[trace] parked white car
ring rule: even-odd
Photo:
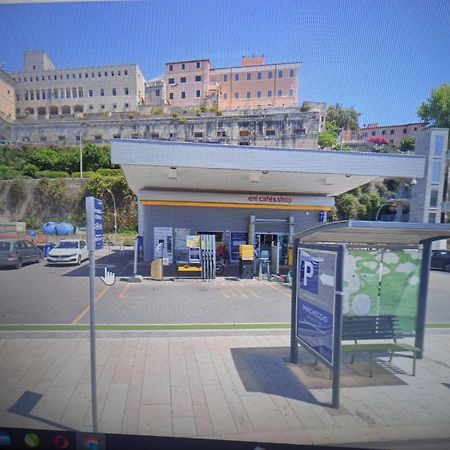
[[[88,251],[86,241],[78,239],[65,239],[58,242],[54,248],[52,248],[48,254],[47,259],[48,264],[75,264],[80,265],[82,261],[87,260],[88,258]]]

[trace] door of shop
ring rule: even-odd
[[[271,256],[272,252],[272,246],[278,247],[279,255],[279,265],[286,265],[288,261],[288,233],[270,233],[258,232],[255,233],[256,243],[259,249],[260,255],[262,250],[267,250]]]

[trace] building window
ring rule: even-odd
[[[30,100],[34,100],[34,91],[30,91]]]
[[[125,103],[124,106],[125,108],[129,108],[129,103]]]
[[[262,72],[258,72],[257,75],[257,79],[260,80],[262,79]]]
[[[201,75],[197,75],[196,74],[195,79],[196,82],[201,81]]]
[[[228,79],[228,76],[229,75],[225,74],[223,76],[223,80],[225,83]]]
[[[76,88],[72,88],[72,96],[73,98],[77,98],[77,90]]]
[[[108,76],[108,72],[106,71],[104,71],[104,76],[107,77]]]
[[[70,98],[71,96],[70,88],[66,88],[66,98]]]
[[[278,90],[277,94],[280,98],[282,95],[282,90]]]
[[[239,99],[239,92],[235,92],[235,99]]]
[[[83,88],[81,87],[79,87],[78,90],[78,94],[79,98],[83,98],[84,94],[83,92]]]
[[[60,75],[60,79],[62,80],[63,79],[63,75],[61,73]],[[37,77],[36,80],[37,81],[38,81]]]
[[[117,92],[116,88],[112,88],[112,95],[115,96],[117,95]]]
[[[186,83],[186,77],[181,77],[180,80],[181,83]]]
[[[95,73],[93,71],[91,74],[92,79],[93,78],[95,77]]]
[[[68,74],[66,74],[66,79],[70,79],[70,75]]]
[[[89,105],[89,110],[93,110],[93,105]]]
[[[223,96],[224,100],[227,100],[227,93],[224,93]]]
[[[283,76],[283,72],[284,71],[280,70],[278,72],[278,78],[282,78]]]
[[[173,100],[174,98],[174,94],[172,93],[169,94],[169,99]]]
[[[382,130],[381,135],[385,136],[384,135],[386,134],[386,130]]]
[[[111,76],[114,76],[114,71],[111,71]]]
[[[184,99],[186,98],[186,94],[185,91],[182,91],[181,94],[181,98]]]
[[[27,82],[27,77],[24,77],[24,82]],[[49,77],[49,79],[50,79],[50,78]]]
[[[261,91],[257,91],[257,98],[261,98]]]
[[[270,71],[268,73],[268,79],[272,79],[273,77],[273,73],[274,72]]]
[[[235,81],[239,81],[239,73],[236,73],[235,76]]]
[[[160,91],[161,90],[157,89],[155,91],[155,96],[159,97],[160,95]]]
[[[270,89],[268,92],[268,97],[272,97],[272,92]]]
[[[16,108],[16,115],[19,115],[20,113],[20,108]]]
[[[35,70],[36,69],[36,65],[33,65],[33,70]]]
[[[47,141],[47,137],[45,136],[41,136],[40,139],[41,142],[46,142]]]
[[[20,96],[17,92],[16,97],[16,101],[20,101]]]
[[[291,96],[291,98],[294,94],[294,93],[293,89],[289,89],[289,96]]]
[[[443,153],[443,136],[441,135],[439,135],[435,137],[434,156],[437,157],[441,157]]]
[[[246,77],[247,80],[251,80],[251,72],[247,72]]]
[[[85,78],[88,78],[88,73],[85,73]]]
[[[175,84],[175,79],[173,78],[169,78],[168,80],[168,84]]]
[[[42,99],[45,100],[46,98],[46,92],[47,91],[43,90],[41,92]]]
[[[198,90],[196,92],[196,96],[198,99],[201,95],[201,92],[202,91]]]
[[[65,140],[65,136],[58,136],[58,141],[60,142],[64,142]]]
[[[266,130],[266,136],[275,136],[276,133],[274,129],[270,129]]]
[[[417,131],[417,127],[414,127],[414,131]]]
[[[433,161],[432,172],[432,182],[434,183],[438,183],[440,182],[441,168],[441,163],[437,161],[435,161],[434,163]]]
[[[100,96],[104,96],[104,90],[102,87],[100,90]]]
[[[122,71],[118,70],[118,76],[121,76],[121,72]]]
[[[436,223],[436,213],[429,213],[428,219],[428,223]]]
[[[82,74],[80,72],[79,74],[79,79],[83,78],[82,77]]]
[[[202,138],[203,136],[203,132],[199,131],[194,131],[194,133],[193,133],[195,138]]]
[[[403,128],[403,134],[407,134],[407,128]]]
[[[128,76],[126,75],[128,75],[128,70],[124,70],[124,75]]]
[[[57,75],[54,75],[54,80],[57,80]]]
[[[251,93],[249,90],[246,94],[247,99],[248,98],[251,98]]]
[[[89,97],[93,97],[93,90],[91,89],[89,89],[88,94]]]
[[[201,64],[200,66],[200,62],[196,62],[196,68],[200,68]]]
[[[101,77],[101,72],[98,72],[98,77]]]
[[[431,189],[430,200],[430,207],[435,208],[437,207],[438,199],[438,190],[433,189],[432,191]]]
[[[105,109],[105,105],[103,104],[101,104],[101,109]]]
[[[112,105],[113,109],[117,109],[117,104],[114,104]]]
[[[290,78],[293,78],[295,75],[295,71],[294,69],[290,69],[289,74]]]
[[[394,131],[395,133],[394,129],[391,129],[390,131],[390,135],[394,135]]]
[[[374,136],[376,135],[376,131],[372,131],[371,135]]]
[[[27,101],[29,100],[28,91],[25,91],[24,94],[24,100]]]
[[[185,70],[185,65],[183,62],[181,65],[181,70]]]
[[[169,71],[173,71],[173,66],[171,63],[169,66]]]

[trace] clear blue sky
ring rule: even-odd
[[[362,113],[360,124],[375,122],[387,124],[417,121],[417,107],[430,96],[431,89],[450,81],[450,0],[290,0],[147,0],[149,1],[0,5],[0,65],[7,71],[21,71],[24,49],[40,49],[45,50],[58,68],[133,63],[138,64],[147,79],[163,73],[165,61],[183,59],[210,58],[214,67],[238,66],[242,55],[264,54],[267,63],[301,61],[299,100],[326,101],[329,105],[338,102],[346,106],[353,106]]]

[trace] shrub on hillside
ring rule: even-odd
[[[120,169],[116,169],[100,168],[102,169],[98,169],[96,172],[97,175],[106,176],[121,176],[122,174],[122,170]]]
[[[43,170],[45,171],[41,171],[37,172],[36,176],[39,178],[68,178],[70,177],[69,173],[63,171]]]
[[[2,165],[0,165],[0,179],[6,180],[13,179],[20,177],[20,172],[13,168],[8,166]]]
[[[83,171],[83,178],[91,178],[97,175],[97,173],[92,171]],[[72,178],[80,178],[80,172],[73,172],[71,175]]]

